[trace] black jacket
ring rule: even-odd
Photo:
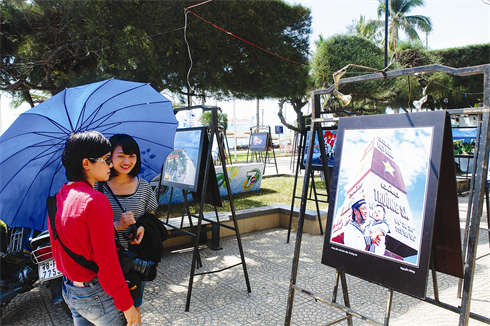
[[[136,227],[143,226],[145,229],[144,237],[139,245],[129,244],[128,249],[137,254],[137,257],[142,260],[150,260],[156,263],[160,262],[163,254],[164,247],[162,242],[168,238],[168,232],[163,223],[153,214],[147,213],[136,221]],[[154,265],[155,271],[148,276],[148,280],[153,280],[156,275],[156,264]]]

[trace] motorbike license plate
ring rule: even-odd
[[[63,275],[56,269],[56,264],[54,260],[55,259],[49,259],[42,262],[38,264],[39,279],[40,281],[44,281],[49,280]]]

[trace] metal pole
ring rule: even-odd
[[[237,161],[237,148],[236,125],[236,112],[235,103],[235,99],[233,99],[233,112],[234,130],[234,143],[235,148],[234,153],[234,158],[235,164]]]
[[[256,126],[258,127],[260,125],[259,120],[260,116],[259,118],[259,98],[257,98],[256,101]]]
[[[483,112],[482,125],[480,142],[478,148],[478,153],[475,153],[475,159],[479,160],[477,170],[473,172],[476,177],[476,181],[474,185],[474,199],[478,200],[477,204],[473,202],[473,207],[468,207],[471,211],[471,221],[468,236],[468,245],[465,264],[463,289],[459,325],[461,326],[468,325],[473,284],[476,255],[476,246],[478,242],[480,221],[482,212],[485,186],[488,162],[490,135],[489,131],[490,121],[490,116],[489,112]],[[486,66],[484,73],[484,105],[487,109],[490,105],[490,66]]]
[[[388,20],[389,0],[386,0],[385,3],[385,50],[384,67],[387,67],[388,63]]]

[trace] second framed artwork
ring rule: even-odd
[[[446,130],[449,122],[444,111],[406,114],[340,118],[333,176],[322,263],[373,282],[419,297],[425,297],[426,285],[436,211],[436,197],[444,194],[438,192],[439,178],[445,177],[443,166],[448,166],[454,170],[453,162],[443,162],[443,142],[448,143],[444,150],[451,152],[450,125],[448,135]],[[449,228],[459,229],[459,219],[456,205],[455,213],[444,217]],[[454,173],[447,177],[455,179]],[[455,243],[460,243],[460,239],[454,239]],[[452,197],[452,189],[447,189]],[[454,184],[454,197],[457,192]]]
[[[332,168],[334,164],[335,153],[337,140],[337,127],[323,127],[322,130],[325,148],[325,153],[327,157],[327,165]],[[312,163],[311,165],[313,170],[322,170],[323,168],[320,149],[319,146],[319,141],[317,135],[315,135],[315,141],[313,151]],[[302,147],[303,155],[302,154],[303,159],[301,160],[300,165],[301,169],[305,169],[306,160],[308,152],[310,133],[309,129],[308,131],[304,132]]]
[[[270,141],[269,138],[269,133],[267,132],[259,132],[255,133],[252,133],[251,136],[250,147],[250,151],[257,152],[265,152],[267,149]]]
[[[174,150],[168,156],[164,164],[162,184],[190,191],[197,191],[198,182],[204,139],[206,132],[205,127],[197,127],[195,128],[178,129],[175,135]]]

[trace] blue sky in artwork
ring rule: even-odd
[[[421,230],[421,225],[423,218],[427,181],[429,160],[431,156],[433,127],[425,127],[421,128],[406,128],[388,129],[344,130],[344,135],[342,149],[337,148],[337,153],[341,152],[341,158],[336,201],[336,212],[345,201],[345,195],[348,188],[354,181],[355,175],[352,171],[357,171],[361,159],[364,151],[369,142],[375,137],[379,137],[386,141],[391,147],[394,160],[400,168],[407,191],[407,197],[416,230]]]

